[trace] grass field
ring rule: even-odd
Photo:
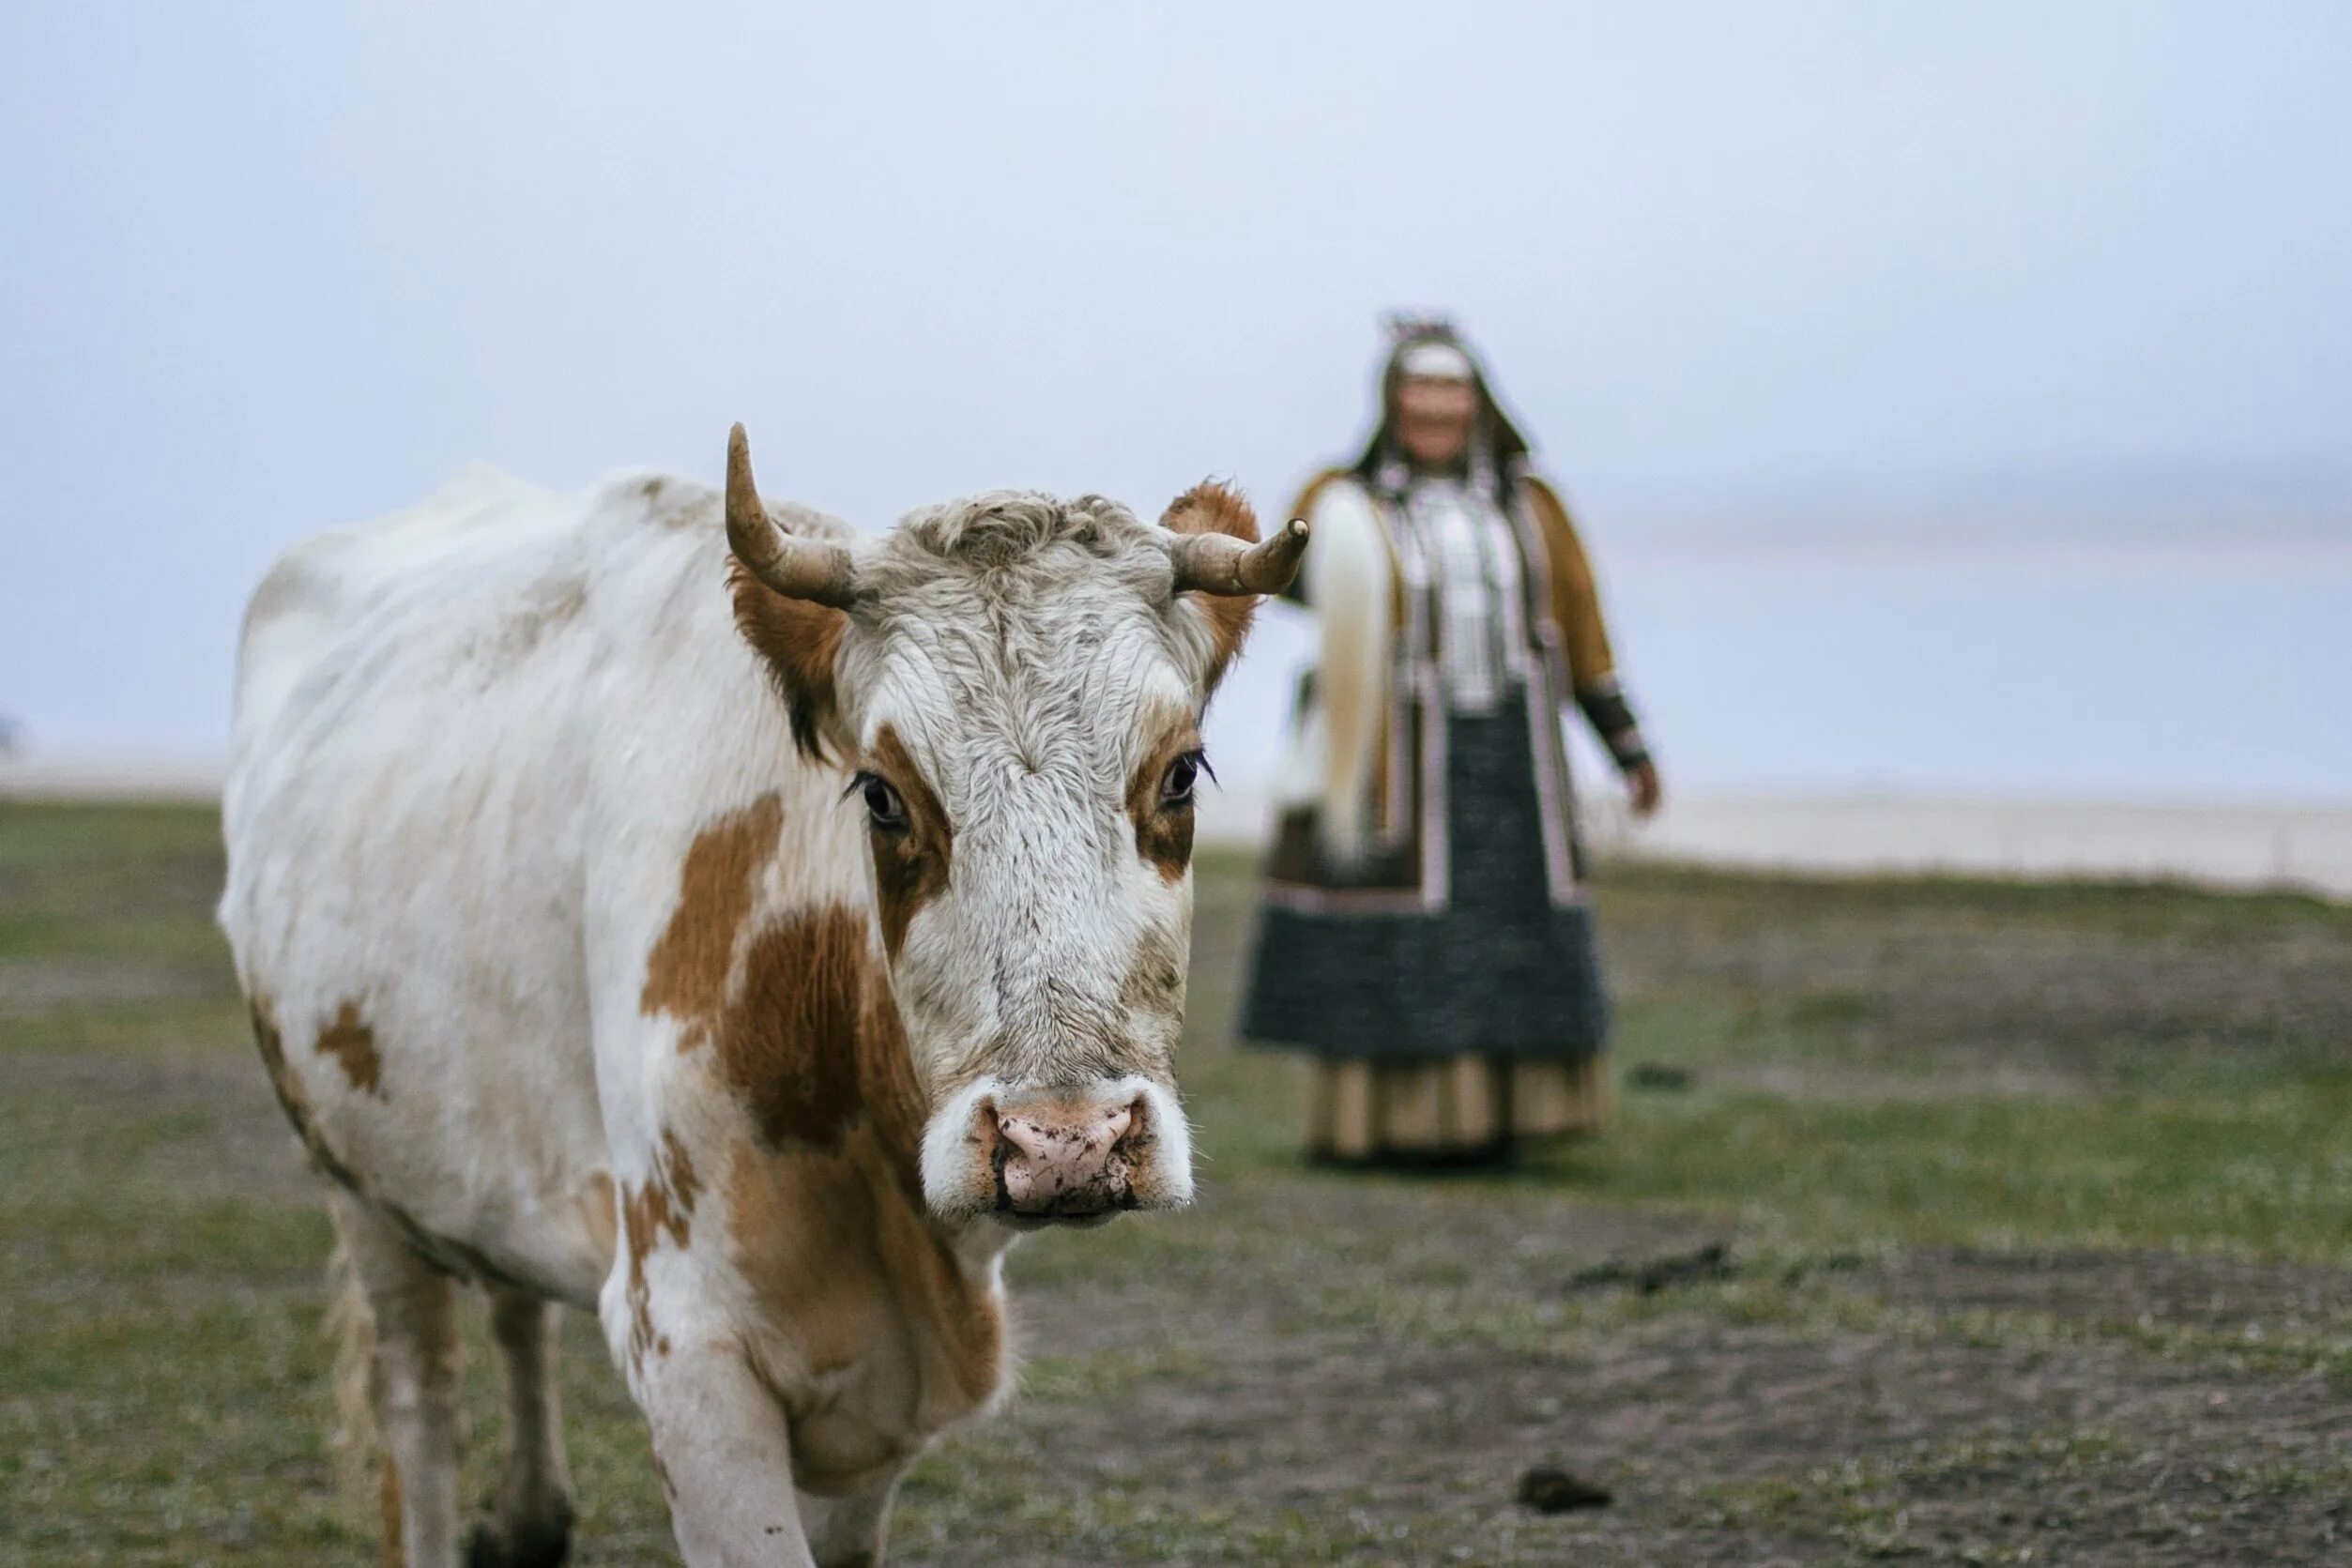
[[[1021,1395],[1003,1417],[942,1441],[903,1488],[892,1560],[904,1563],[1305,1562],[1753,1563],[1891,1560],[2146,1564],[2344,1561],[2352,1533],[2352,908],[2168,889],[1802,881],[1621,867],[1600,882],[1601,924],[1620,1002],[1618,1131],[1499,1176],[1413,1180],[1317,1172],[1295,1158],[1296,1068],[1227,1040],[1250,915],[1246,867],[1212,857],[1200,869],[1192,1036],[1183,1079],[1199,1131],[1203,1199],[1192,1212],[1025,1241],[1009,1260],[1028,1362]],[[372,1560],[373,1513],[339,1502],[326,1443],[325,1218],[264,1082],[208,913],[221,871],[213,820],[196,810],[0,806],[0,1563],[294,1565]],[[642,1439],[590,1322],[568,1326],[567,1394],[586,1567],[675,1560]],[[1547,1517],[1513,1502],[1523,1469],[1557,1463],[1614,1491],[1611,1507]],[[482,1491],[496,1445],[492,1381],[477,1338],[470,1486]],[[1718,1266],[1642,1271],[1718,1242]]]

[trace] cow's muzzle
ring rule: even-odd
[[[954,1098],[925,1135],[924,1185],[933,1208],[946,1218],[989,1214],[1016,1226],[1098,1223],[1122,1210],[1179,1206],[1191,1198],[1188,1132],[1171,1093],[1147,1080],[1133,1078],[1049,1088],[1021,1088],[986,1079]]]

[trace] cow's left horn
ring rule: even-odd
[[[739,422],[733,426],[729,435],[725,489],[725,523],[730,549],[764,585],[782,596],[848,610],[859,598],[855,557],[847,547],[829,541],[801,538],[786,533],[767,515],[753,480],[745,428]]]
[[[1304,519],[1293,519],[1270,539],[1251,546],[1220,532],[1181,535],[1169,545],[1175,592],[1197,591],[1217,597],[1279,593],[1291,585],[1302,562],[1308,540],[1308,525]]]

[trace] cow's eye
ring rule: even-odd
[[[1175,810],[1192,806],[1199,776],[1209,769],[1204,754],[1197,750],[1180,755],[1170,764],[1163,782],[1161,799],[1162,809]]]
[[[862,795],[873,826],[878,830],[896,832],[905,830],[908,824],[903,801],[893,786],[876,774],[860,773],[856,784]]]

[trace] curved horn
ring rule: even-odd
[[[733,426],[729,435],[725,489],[725,520],[729,547],[761,583],[786,598],[808,601],[838,609],[848,609],[858,600],[855,561],[850,550],[831,541],[799,538],[785,532],[767,514],[753,480],[745,428],[739,422]]]
[[[1302,562],[1308,540],[1308,525],[1304,519],[1293,519],[1270,539],[1251,546],[1220,532],[1179,535],[1169,546],[1175,592],[1195,591],[1219,597],[1279,593],[1291,585]]]

